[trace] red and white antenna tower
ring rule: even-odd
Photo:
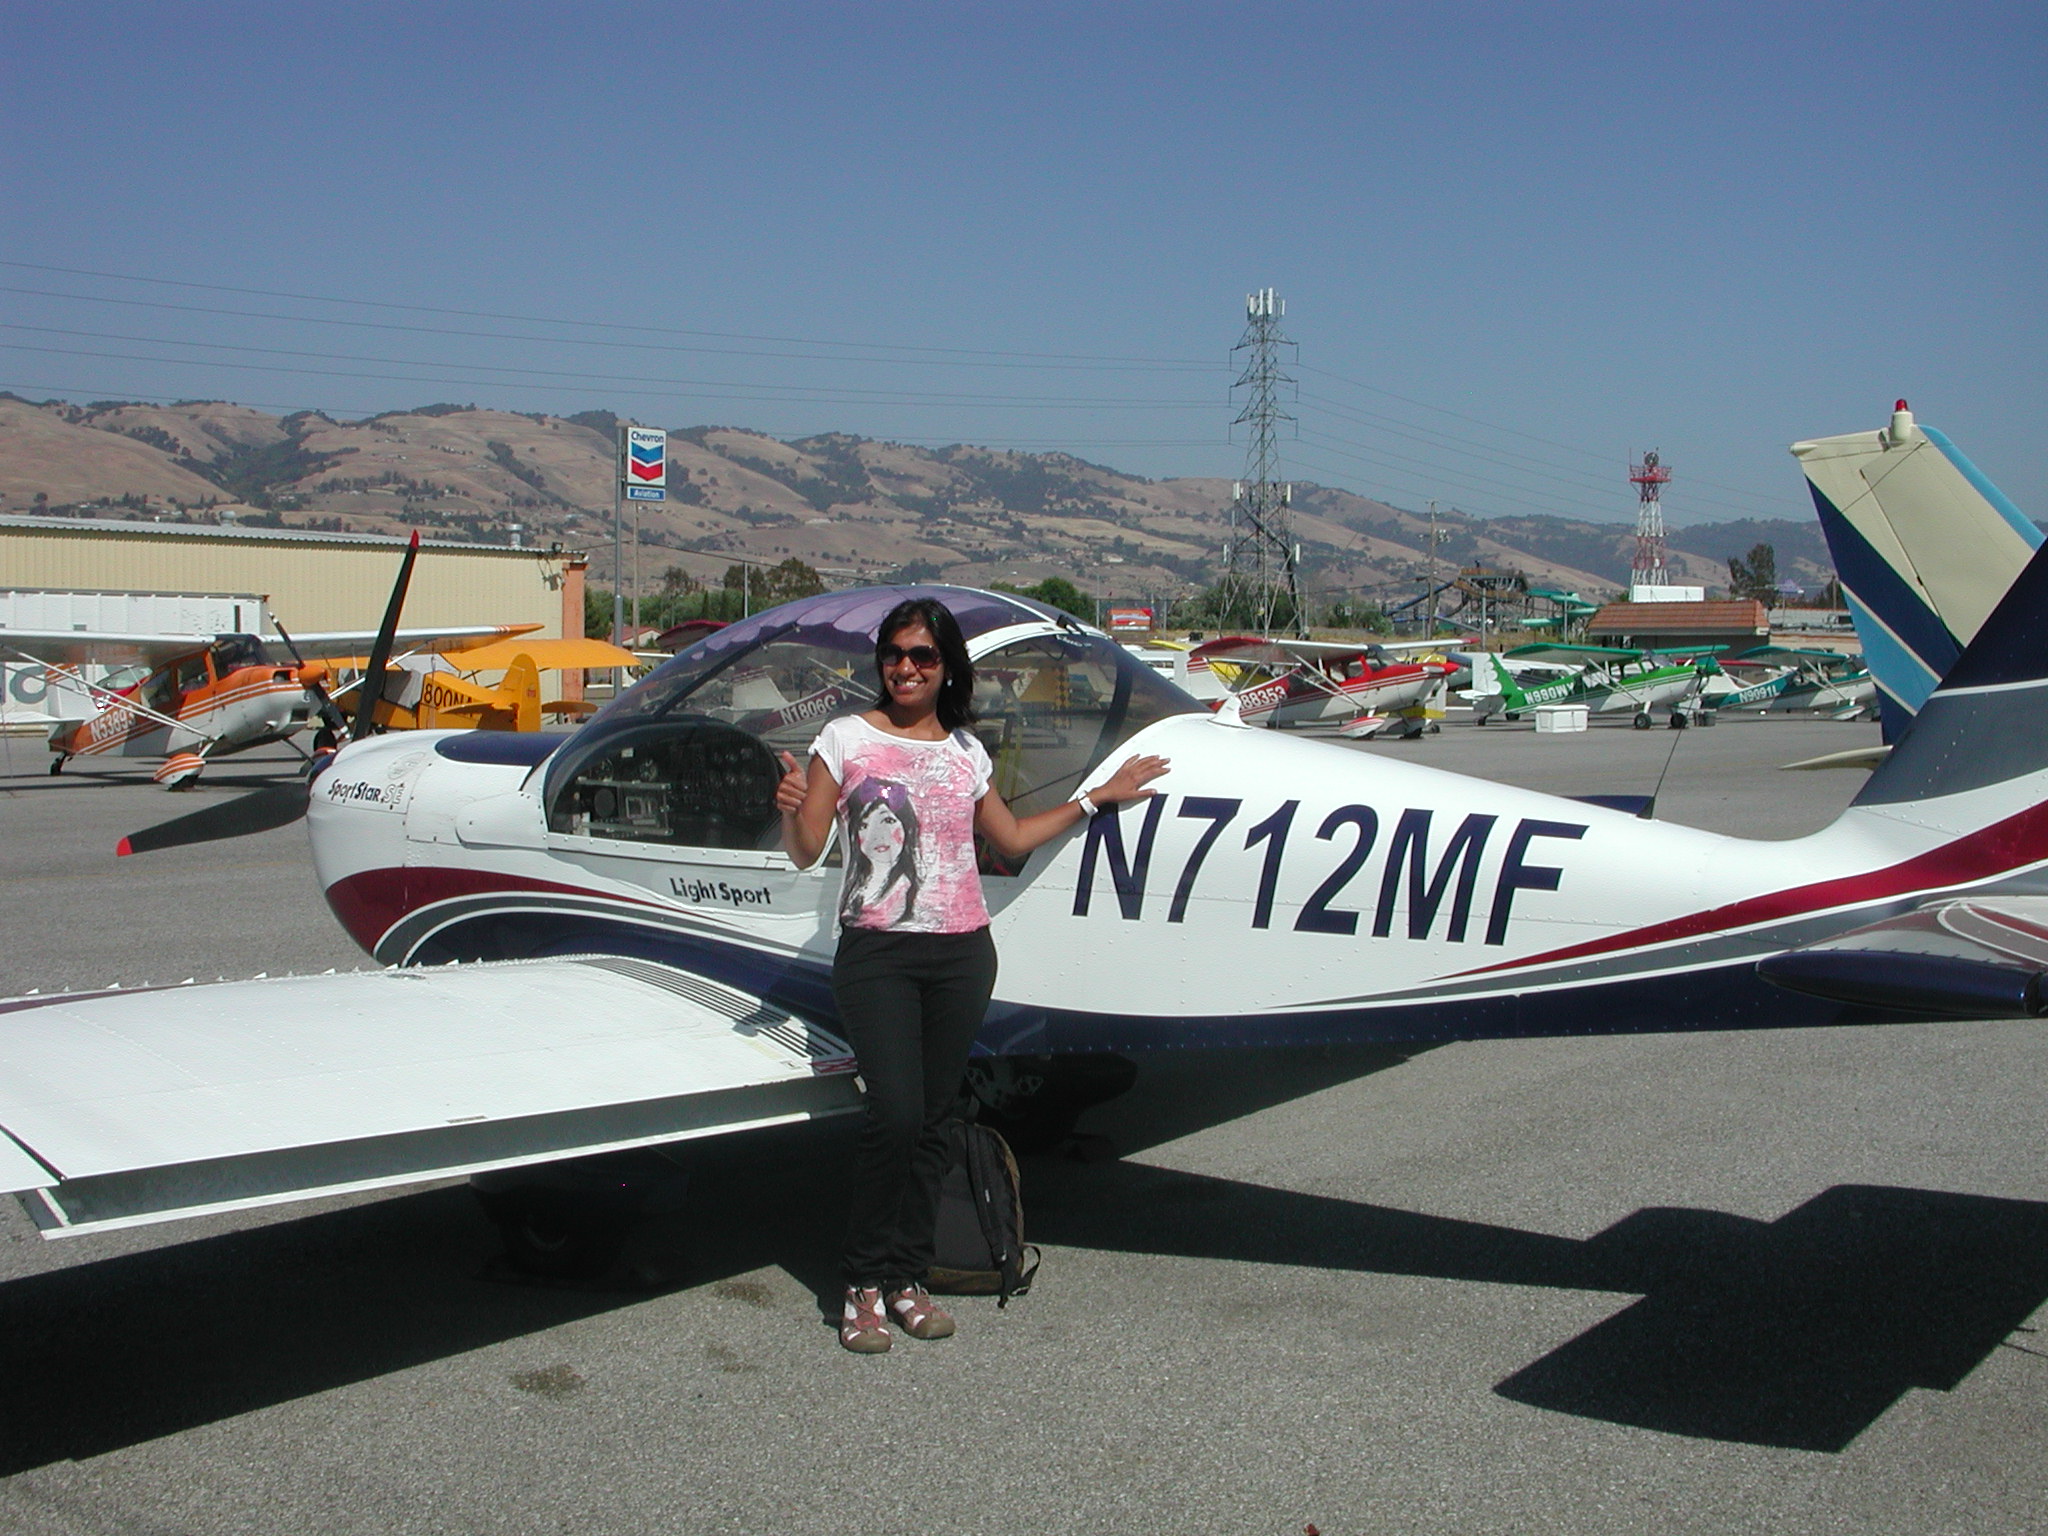
[[[1638,489],[1639,499],[1636,546],[1632,564],[1632,587],[1660,586],[1666,584],[1666,544],[1660,497],[1661,487],[1671,479],[1671,471],[1661,465],[1658,450],[1646,452],[1642,462],[1633,465],[1629,479]]]

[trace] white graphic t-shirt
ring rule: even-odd
[[[856,715],[830,720],[811,747],[840,785],[837,809],[846,870],[839,915],[843,927],[900,932],[965,933],[987,926],[989,918],[982,894],[973,841],[975,806],[991,785],[992,762],[980,741],[963,728],[938,741],[912,740],[886,733]]]

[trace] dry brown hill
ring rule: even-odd
[[[833,433],[787,442],[730,426],[672,429],[669,500],[629,506],[641,529],[640,580],[651,585],[669,565],[714,579],[739,555],[773,562],[792,555],[831,573],[872,578],[899,573],[977,583],[1062,576],[1107,596],[1168,598],[1210,581],[1227,531],[1231,482],[1205,477],[1149,481],[1066,455],[956,446],[933,450]],[[221,402],[73,405],[0,396],[0,511],[116,508],[117,515],[221,516],[283,526],[399,532],[416,525],[449,537],[552,543],[590,551],[595,581],[610,583],[615,419],[603,411],[568,419],[443,404],[343,423],[312,412],[283,417]],[[1298,484],[1293,519],[1311,589],[1327,598],[1411,596],[1429,563],[1429,518],[1334,488]],[[1522,570],[1535,582],[1600,594],[1626,583],[1629,530],[1547,517],[1489,521],[1451,514],[1439,520],[1438,569],[1476,562]],[[1722,584],[1725,556],[1700,529],[1692,551],[1673,555],[1683,579]],[[1825,575],[1801,550],[1780,550],[1782,573]]]

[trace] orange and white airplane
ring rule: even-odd
[[[0,632],[0,650],[8,658],[42,665],[50,685],[44,709],[55,718],[49,737],[54,775],[74,758],[156,758],[155,780],[175,789],[194,784],[209,760],[295,737],[309,729],[342,735],[342,716],[326,690],[335,673],[361,656],[377,638],[374,632],[325,633],[300,636],[138,634],[11,630]],[[396,642],[409,657],[473,649],[529,633],[537,624],[398,631]],[[89,681],[81,669],[88,666],[113,667],[103,681]]]

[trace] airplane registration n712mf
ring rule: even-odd
[[[1098,783],[1134,752],[1172,760],[1157,797],[1106,811],[1012,867],[984,864],[1002,972],[979,1045],[992,1055],[1853,1023],[2042,1012],[2048,933],[2048,562],[2034,561],[1864,793],[1826,830],[1785,843],[1732,839],[1212,716],[1101,634],[1019,597],[947,588],[864,589],[804,599],[725,628],[680,654],[566,737],[424,732],[354,741],[313,782],[308,820],[318,874],[338,918],[389,971],[0,1003],[0,1174],[53,1234],[682,1140],[853,1109],[859,1093],[829,994],[840,855],[797,869],[780,849],[774,798],[779,752],[802,752],[824,720],[790,703],[830,694],[837,714],[861,707],[880,618],[907,594],[939,596],[956,613],[978,666],[977,705],[999,792],[1026,814]]]

